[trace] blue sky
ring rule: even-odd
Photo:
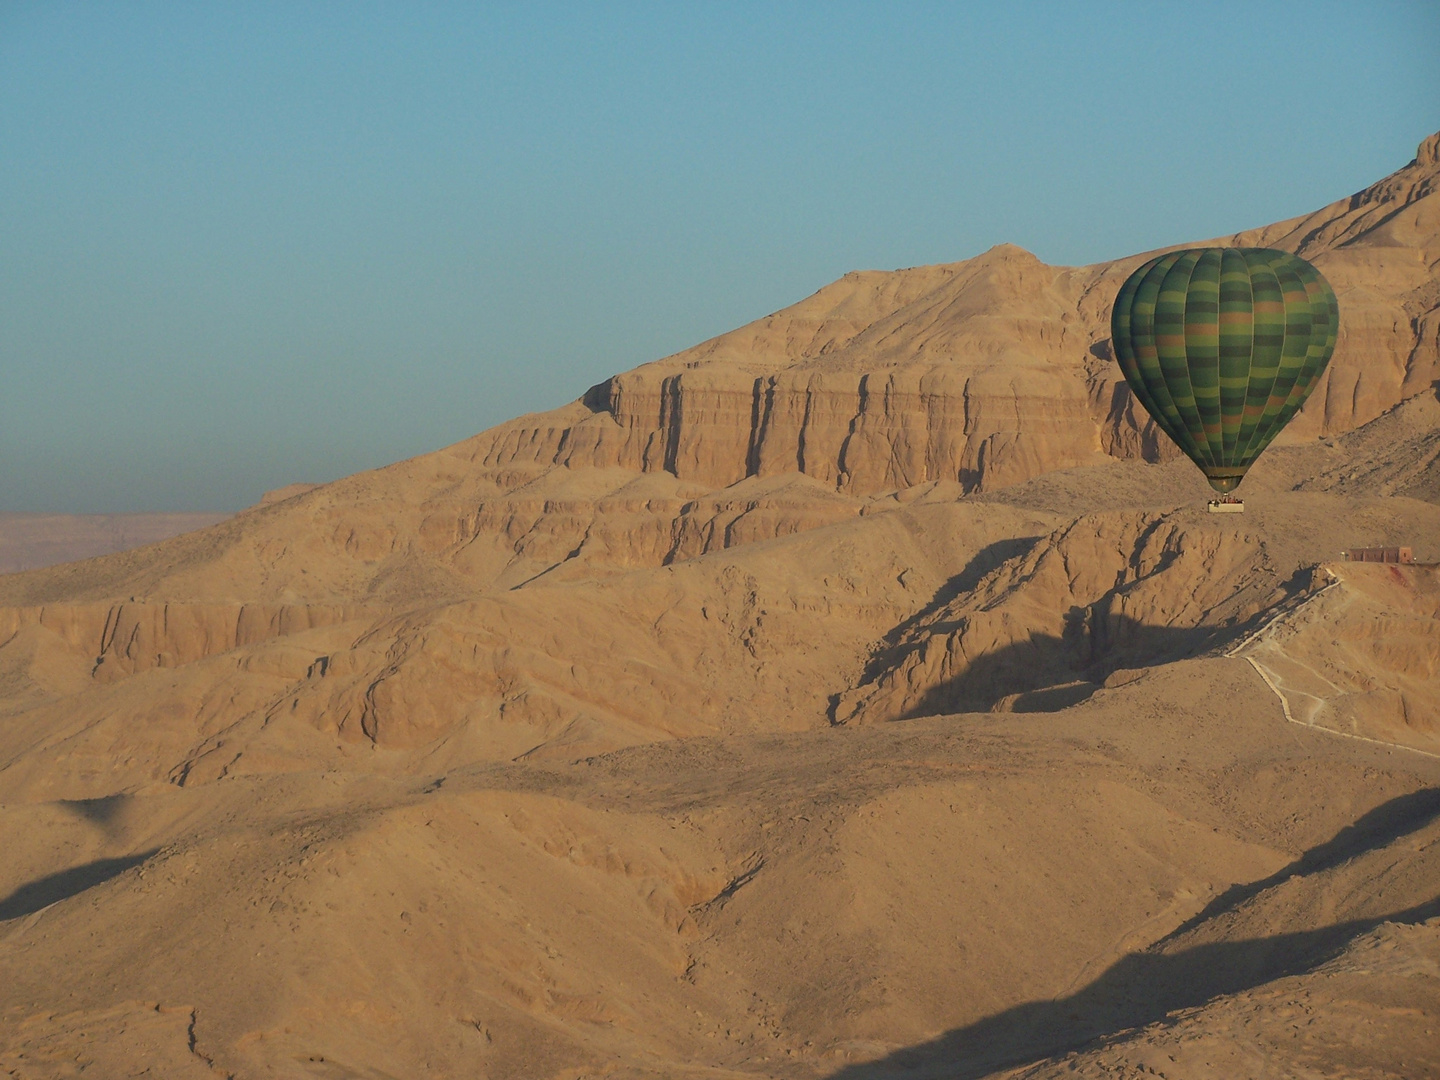
[[[1440,121],[1440,4],[1426,3],[1064,4],[70,4],[0,3],[0,511],[236,510],[285,482],[326,480],[442,446],[515,415],[565,403],[599,380],[786,306],[847,271],[959,260],[1009,240],[1054,263],[1085,263],[1292,217],[1344,196],[1404,164]]]

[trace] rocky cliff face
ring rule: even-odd
[[[938,484],[954,496],[995,491],[1073,467],[1171,459],[1178,453],[1137,407],[1109,354],[1108,313],[1117,286],[1147,255],[1081,268],[1049,267],[1019,248],[1003,245],[966,262],[896,271],[851,273],[790,308],[676,355],[610,378],[564,408],[517,419],[444,450],[272,501],[210,531],[143,554],[117,555],[80,571],[18,576],[0,585],[0,602],[9,606],[136,597],[172,602],[407,604],[518,586],[543,574],[593,574],[663,564],[848,520]],[[1351,431],[1406,400],[1424,397],[1440,375],[1440,164],[1432,137],[1410,165],[1368,189],[1307,216],[1221,240],[1294,249],[1320,266],[1336,287],[1342,307],[1342,335],[1328,373],[1285,437],[1294,441]]]
[[[468,448],[474,462],[493,468],[523,464],[615,465],[723,486],[744,478],[797,470],[847,494],[864,495],[940,479],[960,482],[967,490],[993,488],[1043,472],[1103,460],[1105,450],[1096,411],[1108,416],[1115,403],[1087,381],[1086,360],[1095,341],[1074,310],[1083,288],[1074,271],[1049,268],[1021,249],[1006,244],[966,263],[896,272],[850,274],[794,307],[669,359],[650,364],[593,388],[577,406],[510,424],[475,440]]]
[[[576,405],[505,425],[466,444],[470,459],[487,467],[565,464],[659,470],[715,486],[794,469],[848,493],[866,494],[938,479],[957,481],[968,490],[991,490],[1060,468],[1114,458],[1156,460],[1175,452],[1137,409],[1109,357],[1109,304],[1124,277],[1154,252],[1084,268],[1051,267],[1010,244],[962,263],[897,271],[851,273],[801,303],[686,351],[615,377],[589,391]],[[1329,371],[1289,433],[1293,439],[1340,433],[1362,425],[1440,379],[1440,200],[1437,196],[1437,140],[1424,141],[1413,163],[1378,184],[1305,217],[1211,241],[1294,250],[1320,267],[1336,288],[1342,311],[1342,334]]]
[[[1086,516],[1072,521],[1001,564],[970,589],[905,626],[875,658],[867,681],[840,696],[835,712],[837,722],[871,722],[950,712],[1053,709],[1086,697],[1113,675],[1193,652],[1266,608],[1284,601],[1287,593],[1261,540],[1243,528],[1219,527],[1181,512],[1169,514],[1122,512]]]

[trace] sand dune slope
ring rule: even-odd
[[[18,1076],[58,1075],[54,1061],[105,1060],[92,1031],[121,1024],[152,1062],[193,1054],[233,1076],[611,1075],[879,1076],[893,1064],[912,1075],[974,1075],[1105,1031],[1121,1030],[1324,963],[1373,926],[1434,915],[1436,762],[1283,724],[1271,692],[1242,660],[1185,661],[1060,713],[941,719],[784,735],[672,740],[571,764],[468,767],[435,776],[391,781],[340,772],[242,778],[88,802],[10,805],[4,817],[12,890],[4,901],[5,1063]],[[71,870],[44,877],[60,846]]]

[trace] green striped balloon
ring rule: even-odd
[[[1337,338],[1339,310],[1335,294],[1322,275],[1309,262],[1285,251],[1253,248],[1202,248],[1168,252],[1144,264],[1126,280],[1112,306],[1113,349],[1130,388],[1157,424],[1203,472],[1215,491],[1234,491],[1253,462],[1304,403],[1331,358]]]

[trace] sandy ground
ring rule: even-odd
[[[83,802],[6,805],[4,841],[14,887],[4,901],[5,1067],[14,1075],[139,1075],[145,1067],[246,1076],[973,1076],[1098,1038],[1085,1067],[1175,1053],[1173,1076],[1230,1076],[1248,1054],[1271,1062],[1272,1073],[1355,1060],[1376,1076],[1434,1075],[1440,933],[1440,760],[1285,723],[1273,694],[1242,659],[1179,661],[1060,713],[956,716],[791,734],[673,740],[564,765],[493,765],[398,781],[339,773],[252,777]],[[1242,1029],[1248,1042],[1216,1055]]]

